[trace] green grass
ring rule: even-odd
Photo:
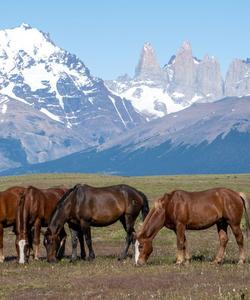
[[[15,237],[10,228],[5,230],[4,243],[4,252],[8,260],[0,265],[0,299],[55,299],[59,298],[82,299],[220,299],[250,299],[250,267],[249,262],[243,266],[237,266],[238,252],[237,246],[231,232],[223,265],[212,265],[211,261],[218,247],[218,239],[215,227],[199,232],[188,232],[187,237],[189,248],[193,258],[191,264],[180,267],[175,266],[176,239],[174,233],[163,228],[154,240],[154,250],[146,266],[142,267],[135,267],[131,258],[121,262],[117,262],[117,257],[123,247],[125,234],[120,223],[104,228],[93,228],[92,232],[93,244],[97,257],[94,262],[78,261],[73,264],[69,262],[71,247],[68,239],[66,251],[67,257],[57,264],[51,265],[45,261],[45,250],[41,249],[42,260],[38,262],[31,261],[28,265],[22,266],[18,265],[13,258],[15,254],[14,241]],[[141,190],[149,197],[151,207],[153,199],[167,192],[177,189],[193,190],[203,190],[214,187],[223,186],[250,194],[250,175],[215,175],[181,176],[124,177],[117,177],[98,175],[72,174],[43,174],[26,176],[0,177],[0,191],[14,185],[33,185],[43,188],[61,185],[71,187],[77,183],[85,183],[97,186],[103,186],[122,183],[131,185]],[[250,250],[248,241],[246,247],[249,259]]]

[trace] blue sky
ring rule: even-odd
[[[213,55],[219,59],[224,75],[232,59],[250,57],[250,0],[208,0],[204,1],[194,0],[185,1],[155,0],[98,0],[73,0],[69,1],[63,0],[35,0],[8,0],[0,4],[0,28],[4,29],[17,26],[24,22],[45,32],[49,32],[52,39],[57,45],[79,56],[89,68],[92,74],[105,79],[113,79],[119,75],[126,73],[133,75],[143,43],[147,41],[151,42],[155,49],[159,63],[163,66],[180,46],[183,40],[189,40],[192,46],[194,56],[201,58],[207,53]]]

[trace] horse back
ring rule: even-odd
[[[27,222],[31,224],[38,218],[40,219],[42,223],[47,224],[51,214],[60,198],[64,193],[66,189],[54,188],[56,189],[51,188],[47,189],[41,189],[31,186],[26,189],[23,198],[23,203],[20,203],[19,208],[21,210],[20,213],[23,214],[24,219],[28,219]]]
[[[168,197],[167,214],[169,223],[185,223],[188,229],[202,229],[207,228],[213,225],[221,219],[232,220],[239,222],[241,219],[243,211],[243,203],[238,193],[232,190],[224,188],[215,188],[204,191],[194,192],[190,192],[179,190],[172,192]]]

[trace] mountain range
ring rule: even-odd
[[[189,42],[184,41],[177,53],[170,58],[169,62],[162,67],[158,63],[154,49],[150,43],[145,43],[142,49],[139,61],[133,79],[126,75],[121,76],[114,80],[106,81],[107,86],[118,95],[131,100],[135,108],[146,115],[149,120],[163,116],[169,113],[175,112],[185,108],[196,102],[212,102],[221,99],[225,97],[250,95],[250,59],[243,60],[235,59],[229,66],[225,79],[223,79],[220,68],[220,64],[214,56],[205,55],[203,59],[199,59],[193,55],[191,46]]]
[[[115,80],[103,80],[94,76],[78,57],[56,46],[49,35],[26,24],[18,27],[0,31],[0,169],[1,174],[19,174],[27,172],[105,172],[130,175],[214,172],[243,172],[250,171],[249,153],[250,113],[250,60],[235,59],[229,67],[225,79],[222,78],[219,62],[213,57],[206,55],[201,60],[193,55],[190,43],[185,41],[177,52],[164,66],[160,66],[157,60],[155,51],[150,43],[144,44],[134,76],[123,75]]]
[[[211,103],[196,103],[186,109],[152,121],[131,130],[122,136],[116,138],[97,147],[77,152],[57,160],[41,164],[37,164],[11,170],[4,173],[6,175],[38,172],[42,173],[51,172],[75,172],[104,173],[124,175],[142,175],[179,174],[210,173],[237,173],[250,171],[250,159],[249,155],[250,145],[250,96],[238,98],[233,97],[224,99]]]

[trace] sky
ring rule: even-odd
[[[106,79],[114,79],[118,76],[127,73],[132,77],[144,42],[150,42],[154,47],[158,61],[162,65],[166,64],[170,58],[178,49],[184,40],[188,40],[192,44],[193,55],[199,58],[203,58],[205,54],[212,55],[218,59],[221,65],[222,74],[225,75],[231,61],[235,58],[245,59],[250,56],[250,0],[244,0],[156,0],[72,0],[68,1],[64,0],[7,0],[0,3],[0,29],[14,28],[24,22],[45,32],[49,33],[56,45],[78,56],[90,70],[93,75]]]

